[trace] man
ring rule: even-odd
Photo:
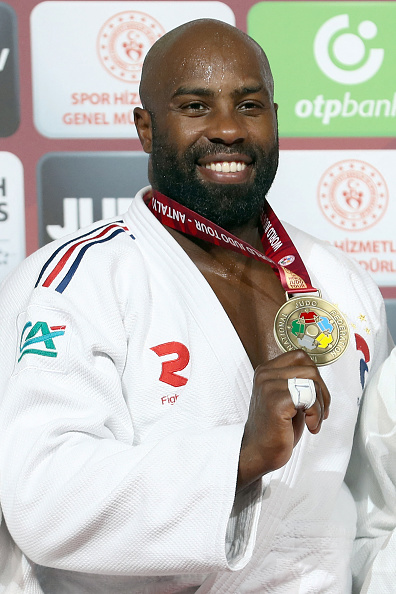
[[[25,592],[102,594],[216,592],[348,592],[351,583],[349,561],[355,529],[355,507],[344,481],[362,389],[361,354],[354,339],[347,345],[345,325],[365,315],[367,334],[363,340],[371,370],[381,363],[387,352],[382,300],[374,284],[342,254],[288,226],[294,242],[264,202],[277,168],[277,126],[271,72],[262,48],[237,29],[217,21],[198,20],[179,27],[157,42],[146,57],[141,84],[142,108],[135,109],[136,125],[144,150],[150,154],[149,176],[152,186],[138,193],[124,217],[96,224],[33,254],[3,289],[2,308],[14,312],[4,331],[4,351],[10,371],[1,411],[0,444],[1,498],[8,529],[24,555]],[[278,345],[288,341],[285,323],[273,337],[274,320],[285,315],[285,295],[302,294],[299,320],[293,320],[293,341],[320,354],[333,339],[329,327],[338,324],[338,358],[320,372],[305,350],[282,351]],[[317,316],[310,304],[324,303],[317,296],[317,287],[332,304],[332,315]],[[289,269],[268,257],[288,248],[281,260]]]

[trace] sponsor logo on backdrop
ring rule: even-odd
[[[381,67],[384,57],[384,48],[373,48],[367,49],[365,42],[376,37],[378,29],[376,24],[369,20],[358,23],[357,34],[350,32],[350,20],[348,14],[341,14],[330,19],[321,26],[314,39],[314,55],[316,62],[323,74],[331,80],[346,86],[358,85],[369,80],[374,77]],[[352,97],[352,93],[347,91],[341,99],[325,99],[323,95],[318,95],[314,100],[302,99],[295,105],[295,113],[299,118],[315,117],[320,118],[324,125],[328,125],[335,117],[350,118],[357,115],[363,117],[396,116],[396,93],[389,99],[381,99],[377,101],[372,99],[366,99],[360,102]]]
[[[377,36],[377,25],[372,21],[363,21],[358,25],[357,34],[345,31],[350,29],[350,20],[348,14],[342,14],[331,18],[322,25],[315,37],[314,44],[314,56],[319,67],[326,76],[336,82],[347,85],[362,83],[372,78],[378,71],[382,64],[384,56],[384,49],[372,48],[366,51],[365,40],[371,40]]]
[[[0,52],[0,73],[2,73],[3,72],[7,62],[10,52],[10,48],[5,48],[3,47]]]
[[[350,231],[358,231],[376,225],[386,212],[388,201],[388,189],[384,178],[376,168],[362,161],[351,159],[336,163],[325,172],[320,181],[318,189],[318,198],[320,207],[325,217],[335,226]]]
[[[118,79],[129,82],[139,82],[144,58],[151,47],[166,31],[160,23],[148,14],[136,11],[126,11],[115,15],[106,21],[98,35],[98,54],[102,64],[107,71]]]
[[[16,15],[13,9],[7,4],[0,2],[0,85],[1,89],[0,96],[0,137],[7,137],[13,134],[17,129],[19,125],[20,116],[19,109],[19,86],[17,44],[17,30]]]
[[[0,200],[2,200],[0,203],[0,223],[6,221],[7,221],[9,214],[8,209],[9,207],[7,197],[7,181],[5,177],[1,177],[0,180]]]
[[[278,173],[269,194],[269,201],[279,218],[298,226],[307,232],[335,246],[357,260],[364,269],[369,272],[380,287],[396,287],[396,240],[393,223],[396,219],[396,202],[391,197],[396,194],[396,183],[395,172],[396,150],[373,149],[367,150],[281,150]]]
[[[16,156],[7,152],[0,152],[0,282],[25,256],[25,226],[24,203],[23,176],[23,169],[22,164]]]
[[[50,138],[127,138],[136,137],[133,112],[135,106],[140,105],[139,86],[143,61],[149,49],[164,33],[192,19],[210,17],[236,24],[232,10],[222,2],[180,0],[176,3],[168,1],[96,1],[62,0],[62,2],[41,2],[33,8],[31,16],[34,122],[39,132]]]
[[[332,225],[347,232],[361,232],[334,241],[335,246],[351,255],[357,260],[364,269],[374,274],[384,274],[396,272],[396,243],[391,239],[367,239],[362,232],[377,226],[387,211],[389,196],[388,188],[384,177],[379,169],[364,161],[353,159],[348,159],[336,163],[327,169],[321,177],[318,187],[318,202],[324,216]],[[374,231],[374,237],[381,237],[380,233]]]
[[[262,45],[269,55],[276,82],[276,99],[280,106],[280,130],[283,135],[299,136],[393,136],[396,132],[396,52],[392,37],[392,31],[396,16],[396,2],[375,2],[342,3],[338,2],[293,2],[283,2],[261,2],[253,7],[248,16],[248,32]],[[284,12],[287,8],[288,22],[284,21]],[[298,54],[294,50],[295,46],[299,48]],[[304,64],[304,77],[301,73]]]
[[[97,220],[94,215],[94,199],[89,197],[65,197],[63,200],[63,224],[50,224],[46,226],[47,233],[51,240],[59,239],[82,228],[90,225]],[[109,197],[103,197],[96,200],[96,204],[100,209],[100,219],[107,219],[125,213],[130,204],[132,197],[117,198]]]
[[[41,246],[53,240],[61,238],[99,220],[115,217],[126,212],[136,192],[148,184],[147,174],[148,156],[143,152],[126,153],[119,152],[109,153],[83,153],[51,153],[43,157],[38,166],[38,207],[40,242]]]
[[[97,49],[100,62],[107,72],[125,83],[132,83],[132,87],[121,91],[105,92],[72,92],[71,97],[71,106],[81,106],[81,111],[70,111],[63,114],[62,123],[68,126],[134,126],[134,119],[133,108],[140,103],[138,90],[144,58],[151,47],[166,31],[161,24],[148,14],[135,11],[128,11],[113,15],[102,27],[97,37]],[[131,106],[130,110],[122,110],[122,106]],[[106,107],[113,106],[113,111]]]

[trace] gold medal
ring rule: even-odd
[[[277,342],[281,349],[286,352],[296,349],[303,349],[318,366],[327,365],[337,360],[345,351],[349,342],[349,332],[347,322],[339,310],[331,303],[319,297],[308,295],[291,298],[280,308],[276,315],[274,325],[274,334]]]

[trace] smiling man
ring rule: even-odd
[[[141,86],[142,107],[135,110],[136,126],[144,149],[149,155],[150,186],[140,191],[123,217],[99,222],[32,255],[10,278],[2,289],[0,307],[8,313],[0,335],[0,352],[3,362],[0,443],[1,498],[6,524],[2,524],[3,543],[23,551],[3,575],[3,581],[28,594],[127,594],[280,592],[349,592],[351,585],[349,558],[355,531],[355,504],[344,482],[363,384],[387,354],[383,301],[376,287],[353,262],[327,245],[279,221],[265,198],[276,173],[278,155],[277,122],[270,68],[262,49],[243,32],[217,21],[199,19],[167,33],[151,49],[144,64]],[[367,334],[358,338],[353,333],[359,316],[364,316]]]
[[[252,41],[246,44],[246,36],[240,32],[230,34],[225,26],[222,32],[214,29],[210,46],[193,48],[185,28],[173,31],[151,50],[145,63],[140,92],[146,110],[135,109],[138,132],[145,150],[152,153],[152,186],[227,229],[240,227],[252,221],[256,223],[263,206],[263,198],[269,190],[277,170],[278,154],[276,107],[273,101],[273,82],[268,62],[261,48]],[[207,23],[205,27],[208,35],[212,25]]]

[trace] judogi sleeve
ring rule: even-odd
[[[63,294],[37,287],[17,319],[18,332],[10,321],[3,330],[2,350],[9,357],[9,349],[16,351],[14,369],[5,389],[0,412],[0,462],[2,507],[10,533],[25,555],[39,565],[73,571],[111,575],[162,575],[182,573],[205,573],[225,569],[238,569],[246,565],[252,553],[260,508],[261,482],[234,498],[240,445],[244,428],[240,421],[216,426],[182,426],[169,434],[140,443],[134,438],[134,408],[126,402],[123,375],[128,349],[128,341],[112,286],[96,291],[80,286]],[[14,296],[18,293],[15,279],[3,292],[1,306],[12,313]]]
[[[368,384],[365,392],[348,475],[348,482],[357,503],[358,517],[357,538],[355,542],[353,562],[354,592],[374,594],[393,591],[396,577],[395,561],[396,557],[396,382],[396,346]]]

